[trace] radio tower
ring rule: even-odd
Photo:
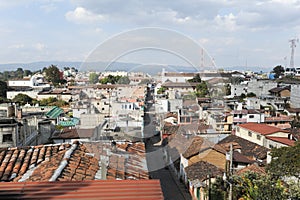
[[[292,44],[291,45],[290,48],[291,46],[291,53],[290,64],[290,68],[293,69],[294,69],[294,55],[296,44],[297,41],[298,43],[299,39],[297,38],[295,38],[288,41]]]

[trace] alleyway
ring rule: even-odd
[[[146,156],[148,167],[149,172],[152,179],[160,179],[161,184],[164,196],[166,200],[188,200],[192,199],[190,194],[188,190],[175,176],[174,172],[170,170],[165,166],[165,162],[163,158],[163,154],[161,146],[156,146],[152,145],[159,141],[159,135],[156,135],[155,125],[153,123],[155,120],[154,106],[149,103],[144,116],[145,120],[144,135],[145,139],[147,156]],[[149,91],[147,101],[152,101],[153,99]]]

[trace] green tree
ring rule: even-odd
[[[272,158],[272,161],[268,164],[267,169],[269,174],[273,177],[277,179],[277,178],[292,177],[297,178],[299,181],[300,177],[300,145],[298,141],[294,146],[288,147],[274,148],[272,149],[270,154]]]
[[[16,73],[15,71],[16,74],[15,75],[17,78],[22,79],[24,74],[24,72],[22,68],[17,68]]]
[[[266,175],[261,175],[251,172],[249,172],[238,178],[238,185],[239,183],[242,189],[242,195],[241,197],[246,200],[258,199],[261,200],[267,200],[271,199],[274,200],[278,200],[287,199],[288,195],[285,191],[285,189],[286,189],[282,183],[283,182],[278,179],[272,179],[270,176]]]
[[[28,76],[32,75],[32,72],[29,70],[24,70],[24,76]]]
[[[58,86],[60,84],[66,83],[66,81],[60,78],[60,71],[57,66],[53,65],[49,66],[49,67],[45,69],[45,68],[43,69],[45,73],[46,76],[45,76],[47,80],[53,84],[54,86]]]
[[[12,100],[14,102],[22,104],[20,105],[25,105],[27,103],[31,104],[33,102],[33,98],[32,98],[29,96],[25,94],[19,93],[19,94],[15,96]]]
[[[0,96],[6,98],[7,97],[7,93],[8,87],[6,82],[2,81],[0,81]]]
[[[191,79],[187,80],[188,82],[193,83],[200,83],[202,81],[199,73],[198,73]]]
[[[272,71],[272,73],[275,73],[275,78],[278,78],[284,74],[284,71],[285,73],[284,67],[280,66],[282,65],[278,65],[274,67]]]
[[[100,82],[102,84],[108,84],[108,83],[112,84],[116,84],[120,83],[119,84],[124,84],[119,82],[121,81],[119,80],[123,77],[118,75],[116,76],[114,76],[110,74],[108,76],[101,79]],[[128,82],[128,80],[130,81],[128,77],[127,78],[123,78],[122,82]]]
[[[157,94],[164,94],[167,89],[167,88],[163,86],[161,87],[157,90]]]
[[[48,97],[50,98],[43,99],[38,102],[40,104],[38,105],[45,106],[54,106],[63,107],[69,105],[69,103],[63,100],[58,99],[54,97]]]
[[[120,84],[124,84],[128,85],[130,82],[130,80],[128,76],[124,76],[120,77],[120,78],[117,83]]]
[[[209,92],[208,89],[207,83],[204,81],[202,81],[202,82],[196,85],[196,96],[199,97],[203,97],[207,96]]]
[[[252,92],[248,93],[247,92],[247,97],[256,97],[256,94]]]
[[[225,95],[231,95],[231,85],[230,84],[226,84],[225,87]]]
[[[99,82],[99,75],[97,73],[93,72],[89,74],[89,81],[91,84],[95,84]]]
[[[227,199],[229,194],[229,181],[232,185],[232,199],[254,200],[271,200],[269,199],[275,200],[288,199],[287,189],[283,182],[278,179],[273,179],[268,175],[261,175],[253,172],[249,172],[241,175],[233,175],[228,181],[224,181],[220,176],[212,185],[211,189],[212,199],[218,200],[219,199]]]

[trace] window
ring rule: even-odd
[[[12,142],[12,134],[4,134],[3,137],[3,142]]]
[[[270,148],[274,148],[274,146],[270,144],[269,147]]]
[[[237,132],[240,132],[240,127],[237,127]]]
[[[254,118],[254,115],[249,115],[249,118]]]
[[[257,135],[257,140],[260,140],[261,139],[261,135]]]
[[[252,137],[252,132],[250,130],[248,133],[249,138],[250,137]]]

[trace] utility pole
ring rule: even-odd
[[[229,177],[231,177],[233,173],[233,146],[231,142],[230,147],[230,168]],[[229,187],[230,185],[229,194],[229,200],[232,200],[232,184],[229,179]]]

